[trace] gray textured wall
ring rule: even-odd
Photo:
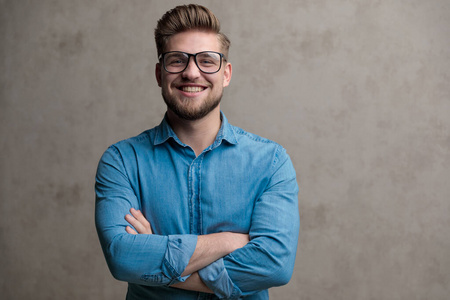
[[[223,109],[231,123],[284,144],[291,156],[299,176],[302,225],[295,272],[289,285],[271,290],[272,299],[448,299],[450,288],[450,6],[449,0],[349,1],[302,0],[296,1],[199,1],[212,9],[222,21],[223,30],[232,40],[233,79],[223,98]],[[126,286],[110,277],[100,249],[93,222],[94,176],[98,159],[108,145],[158,124],[165,110],[153,73],[156,60],[153,32],[158,17],[181,1],[50,1],[0,0],[0,135],[0,294],[2,299],[124,299]]]

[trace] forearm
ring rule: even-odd
[[[181,274],[185,269],[195,249],[197,241],[197,236],[193,235],[167,235],[143,234],[135,235],[127,233],[125,229],[128,223],[123,216],[126,214],[117,208],[125,207],[120,200],[113,196],[103,199],[97,196],[96,211],[96,224],[97,230],[107,263],[113,276],[119,280],[145,285],[164,285],[181,279]]]
[[[186,281],[174,284],[172,287],[180,289],[195,291],[206,293],[213,293],[213,291],[208,288],[203,282],[200,278],[197,272],[193,272],[190,277],[186,279]]]
[[[240,248],[245,246],[249,240],[249,236],[246,234],[227,232],[222,232],[220,233],[215,233],[206,235],[198,236],[196,248],[182,276],[191,275],[185,282],[176,283],[171,287],[208,293],[214,293],[201,279],[197,271],[200,271],[208,266],[208,268],[214,264],[223,257]]]
[[[293,224],[294,230],[291,242],[277,240],[272,237],[259,237],[254,239],[244,247],[237,250],[199,271],[199,275],[203,282],[217,295],[229,299],[237,299],[241,296],[248,296],[271,287],[283,285],[287,283],[291,277],[294,265],[298,231],[297,226]]]
[[[165,285],[178,280],[182,280],[181,275],[187,264],[195,248],[196,236],[184,235],[186,236],[178,236],[138,235],[134,236],[127,234],[118,236],[110,243],[106,241],[102,243],[105,257],[112,275],[119,280],[144,285],[156,286],[159,285]]]
[[[248,235],[246,234],[227,232],[222,232],[220,233],[216,233],[198,236],[195,250],[189,261],[189,263],[182,274],[184,276],[191,274],[203,268],[217,260],[244,246],[248,243],[249,239]]]

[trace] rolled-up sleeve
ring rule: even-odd
[[[213,290],[221,299],[237,299],[241,296],[246,296],[272,287],[286,284],[292,276],[297,248],[300,222],[298,208],[298,186],[295,171],[291,161],[284,149],[280,146],[275,153],[272,165],[271,176],[261,197],[256,201],[252,217],[250,232],[250,242],[244,247],[237,250],[226,256],[221,260],[210,265],[199,272],[201,278],[209,288]]]
[[[126,233],[125,229],[128,224],[124,218],[131,208],[140,209],[140,204],[130,184],[123,162],[116,148],[110,147],[103,155],[98,166],[95,187],[96,194],[95,215],[95,222],[98,235],[108,266],[112,274],[116,279],[133,283],[145,285],[170,285],[184,280],[188,277],[181,277],[195,249],[197,241],[197,235],[169,235],[165,236],[153,234],[142,234],[134,235]]]
[[[236,286],[228,275],[224,265],[223,259],[220,259],[206,267],[198,271],[200,277],[205,284],[221,299],[238,299],[242,293],[238,287]]]

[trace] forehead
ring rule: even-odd
[[[208,31],[194,30],[190,30],[184,32],[178,33],[172,36],[168,41],[165,48],[165,52],[172,51],[181,51],[191,53],[195,53],[203,51],[212,51],[221,52],[220,44],[216,33]]]

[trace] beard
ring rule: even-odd
[[[201,119],[207,115],[217,107],[220,103],[223,95],[223,91],[221,91],[216,95],[210,95],[197,107],[192,104],[191,99],[187,98],[182,98],[181,101],[177,101],[172,95],[168,95],[163,88],[162,92],[162,96],[168,108],[176,114],[179,118],[190,121],[193,121]]]

